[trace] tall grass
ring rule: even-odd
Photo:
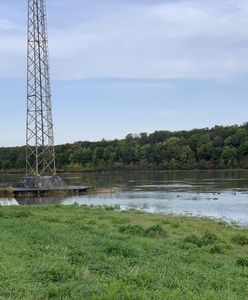
[[[204,219],[200,219],[144,214],[133,211],[125,212],[116,212],[103,208],[68,206],[58,206],[22,207],[0,207],[0,299],[117,299],[190,299],[248,299],[248,247],[247,242],[248,230],[232,227],[225,224]]]
[[[7,187],[3,188],[0,188],[0,197],[8,198],[12,198],[13,196],[13,188],[11,187]]]

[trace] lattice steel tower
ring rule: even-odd
[[[47,26],[45,0],[28,0],[28,36],[27,59],[27,117],[26,140],[26,175],[35,176],[52,176],[56,174],[53,127],[51,97],[49,62],[48,43]]]

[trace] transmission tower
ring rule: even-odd
[[[28,0],[28,35],[27,58],[27,113],[26,136],[26,176],[52,176],[56,174],[54,146],[53,124],[52,113],[50,80],[47,24],[45,0]]]

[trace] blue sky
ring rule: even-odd
[[[129,133],[150,132],[157,130],[177,130],[212,126],[216,124],[240,124],[248,120],[248,3],[244,0],[104,0],[47,0],[54,114],[56,144],[81,140],[93,140],[119,138]],[[26,38],[27,0],[1,0],[0,7],[0,124],[2,129],[0,137],[0,146],[24,145],[25,141],[26,69]]]

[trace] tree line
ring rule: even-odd
[[[240,168],[248,168],[248,122],[240,126],[236,125],[232,126],[216,126],[212,128],[196,129],[188,131],[179,131],[175,132],[167,131],[157,131],[151,134],[143,133],[137,135],[129,134],[124,139],[108,141],[104,140],[97,142],[77,142],[70,144],[59,145],[55,147],[57,168],[62,171],[121,170],[144,170],[203,169]],[[0,148],[0,171],[21,171],[25,169],[25,147],[13,147],[11,148]]]

